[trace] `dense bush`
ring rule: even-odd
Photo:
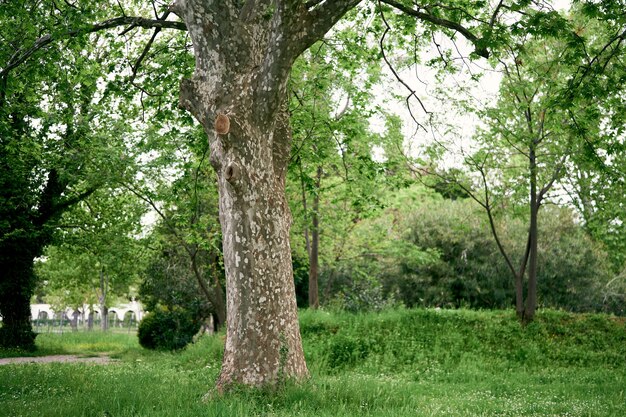
[[[400,262],[397,269],[388,270],[381,278],[388,293],[395,290],[406,306],[425,306],[458,307],[464,305],[477,308],[501,308],[511,304],[514,292],[513,282],[487,226],[471,201],[434,200],[421,205],[414,212],[405,222],[407,232],[404,239],[417,247],[434,251],[439,255],[437,259],[423,265],[412,263]]]
[[[139,324],[138,333],[139,342],[141,346],[148,349],[167,350],[177,350],[183,348],[192,341],[194,335],[199,331],[202,322],[194,318],[193,314],[187,311],[179,310],[174,311],[161,309],[158,309],[147,314]]]
[[[483,212],[468,200],[457,201],[441,200],[421,205],[407,221],[407,239],[417,247],[435,250],[439,253],[439,260],[422,265],[411,265],[401,262],[398,270],[389,270],[381,277],[387,291],[399,295],[406,306],[425,306],[489,308],[505,308],[511,305],[514,299],[514,279],[497,247]],[[539,302],[541,306],[566,309],[572,311],[599,311],[605,309],[602,298],[602,286],[610,279],[610,268],[605,253],[600,246],[591,240],[575,222],[570,210],[547,207],[540,212],[538,279]],[[516,266],[522,256],[527,236],[527,224],[523,219],[512,217],[497,218],[499,237]]]
[[[466,307],[483,309],[508,308],[514,304],[514,278],[496,244],[484,211],[473,201],[466,199],[449,200],[431,195],[420,195],[410,212],[392,206],[382,216],[362,222],[355,227],[349,239],[351,247],[358,248],[332,264],[325,264],[320,276],[323,303],[349,311],[377,310],[395,302],[400,302],[409,307]],[[540,211],[539,226],[538,295],[540,306],[576,311],[601,311],[624,314],[620,280],[612,281],[611,266],[601,245],[593,241],[575,219],[572,210],[546,206]],[[499,236],[516,268],[522,258],[527,239],[527,222],[524,212],[515,216],[496,213],[496,222]]]

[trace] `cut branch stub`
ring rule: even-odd
[[[227,115],[223,114],[218,114],[215,120],[214,127],[215,130],[218,134],[223,135],[229,133],[230,127],[230,121]]]

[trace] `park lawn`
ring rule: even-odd
[[[139,347],[133,335],[90,333],[39,336],[37,342],[42,348],[61,353],[110,353],[120,361],[107,365],[84,364],[37,364],[0,366],[0,416],[390,416],[626,416],[626,326],[623,320],[601,315],[577,315],[552,311],[540,312],[536,322],[525,328],[519,326],[511,312],[399,310],[359,315],[304,311],[300,314],[306,355],[312,374],[312,379],[299,385],[286,382],[279,388],[264,390],[240,389],[224,396],[211,395],[210,390],[219,372],[223,335],[204,337],[197,343],[178,353],[146,351]]]

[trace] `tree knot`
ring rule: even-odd
[[[224,176],[225,180],[232,184],[235,181],[241,176],[241,168],[235,161],[229,163],[224,171]]]

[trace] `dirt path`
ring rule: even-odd
[[[40,363],[74,363],[79,362],[101,364],[108,364],[116,361],[107,356],[89,357],[82,357],[75,355],[49,355],[51,356],[31,357],[24,357],[4,358],[0,359],[0,365],[17,364]]]

